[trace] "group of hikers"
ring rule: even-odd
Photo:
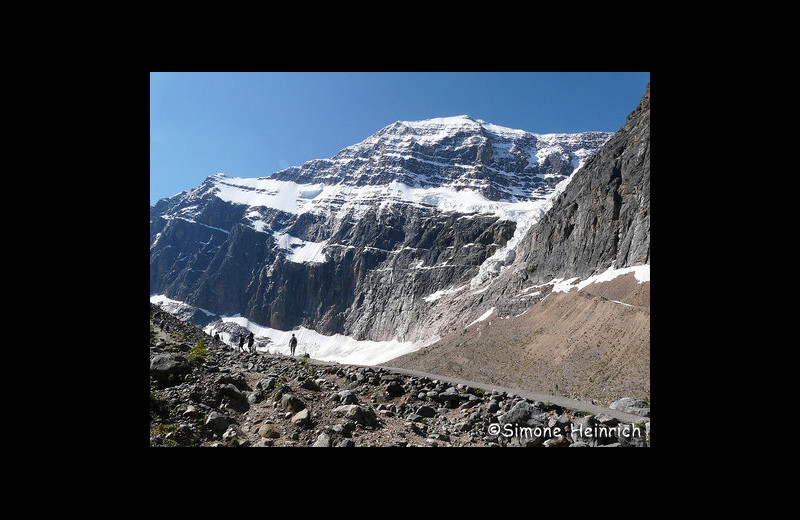
[[[247,335],[247,347],[251,354],[256,352],[253,331]],[[294,356],[297,345],[297,339],[293,333],[289,343],[291,355]],[[237,349],[238,352],[245,352],[244,346],[245,340],[245,336],[240,334]],[[215,332],[214,337],[214,347],[219,348],[220,337],[219,332]]]
[[[256,352],[255,340],[253,331],[245,336],[240,334],[239,337],[237,351],[240,352],[245,352],[244,345],[247,340],[247,348],[251,354]],[[163,311],[155,313],[153,318],[158,324],[160,332],[169,332],[170,328],[167,322],[167,313]],[[298,341],[294,333],[293,333],[289,341],[289,344],[291,355],[294,356]],[[220,340],[221,340],[219,332],[217,331],[213,335],[214,345],[214,349],[219,348]]]

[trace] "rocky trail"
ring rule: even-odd
[[[334,447],[474,447],[497,446],[581,447],[649,446],[649,405],[641,401],[620,399],[615,410],[568,399],[459,380],[405,369],[338,364],[288,356],[242,352],[222,344],[215,348],[212,338],[193,325],[173,317],[151,304],[150,326],[150,446]]]

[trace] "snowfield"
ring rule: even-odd
[[[373,365],[385,362],[397,357],[417,350],[434,342],[440,338],[435,338],[423,343],[417,342],[357,340],[351,337],[338,334],[329,336],[301,326],[291,331],[283,331],[259,325],[239,315],[233,316],[218,316],[225,323],[232,322],[253,332],[256,341],[268,339],[272,342],[268,348],[257,349],[261,352],[290,355],[289,340],[293,333],[298,338],[298,345],[295,352],[296,357],[307,353],[311,358],[327,361],[350,364]],[[171,299],[163,295],[150,295],[150,301],[163,307],[192,309],[193,307],[183,302]],[[219,332],[223,342],[232,346],[238,344],[238,337],[232,338],[229,333]],[[209,336],[214,334],[213,323],[203,329]],[[208,311],[200,309],[208,315],[216,316]]]

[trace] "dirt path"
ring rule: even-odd
[[[380,368],[400,374],[419,377],[425,377],[450,383],[455,385],[461,384],[490,391],[507,392],[528,399],[551,403],[568,409],[581,411],[594,414],[604,413],[626,423],[650,421],[649,419],[639,415],[627,413],[586,402],[563,397],[544,394],[472,381],[414,370],[381,365],[377,366],[346,364],[340,364],[310,359],[310,362],[314,365],[365,366],[376,369]]]

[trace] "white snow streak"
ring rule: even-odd
[[[487,311],[482,315],[478,318],[464,328],[468,328],[473,325],[477,323],[485,320],[495,311],[495,307],[493,307]]]

